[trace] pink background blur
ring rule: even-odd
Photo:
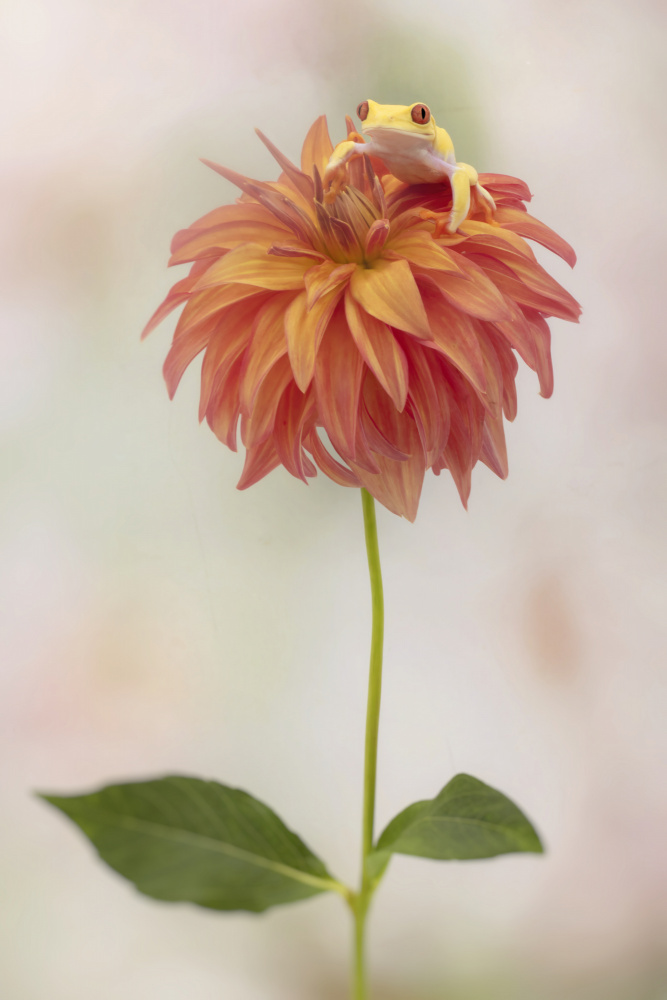
[[[312,119],[326,112],[334,142],[344,136],[344,116],[368,96],[385,104],[425,101],[452,135],[459,159],[529,181],[535,214],[572,242],[580,256],[574,273],[555,257],[547,265],[585,307],[580,327],[553,321],[556,395],[542,401],[534,374],[521,372],[518,421],[508,430],[511,473],[505,484],[479,466],[467,515],[446,475],[428,478],[415,526],[379,510],[388,620],[378,808],[380,826],[408,802],[434,795],[456,770],[470,771],[516,798],[539,826],[549,855],[459,866],[397,858],[378,897],[370,935],[376,1000],[655,1000],[667,996],[667,764],[665,660],[665,360],[665,5],[657,0],[531,0],[460,2],[205,0],[5,0],[0,15],[2,163],[0,428],[4,442],[0,698],[1,997],[8,1000],[336,1000],[345,998],[350,927],[339,898],[323,898],[255,918],[151,903],[103,866],[73,827],[32,797],[32,790],[80,791],[114,780],[180,772],[217,778],[265,798],[342,877],[356,878],[369,607],[359,496],[320,477],[307,489],[281,469],[243,495],[234,490],[243,463],[196,423],[197,366],[169,404],[160,373],[173,321],[140,346],[137,334],[175,276],[164,269],[171,234],[236,193],[198,161],[201,155],[258,177],[274,178],[277,168],[252,131],[257,125],[294,159]]]

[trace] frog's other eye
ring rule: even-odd
[[[413,121],[418,124],[425,124],[430,121],[431,115],[429,108],[425,105],[421,104],[416,104],[411,111],[411,116]]]
[[[361,121],[365,121],[368,115],[369,111],[369,106],[368,101],[364,101],[358,106],[357,111],[358,116]]]

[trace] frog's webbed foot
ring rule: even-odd
[[[446,232],[450,218],[450,212],[441,213],[426,209],[419,211],[419,218],[425,221],[435,220],[435,227],[432,238],[437,239]]]
[[[365,141],[362,136],[355,132],[350,132],[348,139],[336,144],[324,172],[323,182],[324,186],[324,202],[328,204],[332,203],[340,192],[344,190],[348,182],[348,170],[347,165],[350,160],[365,153]]]

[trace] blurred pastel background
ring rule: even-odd
[[[177,772],[217,778],[265,799],[343,878],[356,879],[370,607],[359,496],[320,477],[307,489],[281,469],[245,494],[234,490],[243,463],[195,421],[199,379],[194,365],[170,404],[160,374],[173,320],[140,346],[139,331],[175,277],[164,268],[171,234],[236,194],[232,187],[198,162],[201,155],[253,176],[275,178],[275,165],[252,131],[257,125],[293,159],[313,118],[326,112],[334,142],[344,136],[344,117],[368,96],[382,103],[425,101],[453,137],[459,159],[529,181],[533,212],[572,243],[580,255],[574,273],[555,257],[547,265],[585,307],[580,327],[553,321],[556,392],[545,402],[530,371],[519,376],[519,417],[509,430],[510,476],[504,484],[480,465],[466,514],[447,475],[428,478],[415,525],[379,510],[388,620],[378,802],[379,826],[410,801],[433,796],[456,771],[469,771],[512,795],[538,824],[549,854],[456,866],[397,858],[379,895],[371,926],[370,953],[376,1000],[652,1000],[667,997],[667,760],[665,660],[666,436],[664,43],[667,9],[659,0],[518,0],[506,1],[297,0],[5,0],[0,11],[2,286],[0,429],[3,439],[0,712],[1,998],[7,1000],[344,1000],[348,972],[349,920],[338,898],[322,898],[255,918],[152,903],[101,864],[75,828],[32,797],[33,789],[79,792],[107,782]]]

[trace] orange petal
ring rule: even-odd
[[[354,473],[335,459],[329,452],[318,436],[317,430],[313,429],[306,438],[305,445],[312,455],[317,465],[323,473],[339,485],[350,487],[359,487],[361,484]]]
[[[163,365],[163,373],[170,400],[173,398],[179,383],[186,369],[193,360],[208,344],[214,324],[213,322],[201,325],[188,335],[174,340]]]
[[[487,327],[479,322],[477,333],[478,342],[482,353],[484,364],[486,387],[486,391],[482,399],[483,403],[496,418],[502,415],[503,395],[503,372],[493,341],[487,332]]]
[[[262,307],[255,320],[251,342],[246,353],[240,394],[242,410],[247,413],[251,412],[255,396],[263,380],[281,357],[287,353],[287,347],[284,330],[284,313],[293,300],[288,295],[275,295]]]
[[[232,249],[242,244],[252,243],[269,247],[274,243],[289,239],[292,234],[288,229],[275,221],[268,211],[261,206],[249,206],[234,206],[260,208],[272,221],[259,222],[248,218],[226,223],[210,229],[190,230],[182,231],[188,238],[176,239],[182,234],[177,234],[172,243],[173,251],[169,261],[170,266],[206,257],[220,256],[223,249]]]
[[[515,233],[539,243],[558,255],[573,268],[577,259],[573,248],[555,232],[539,220],[524,212],[500,206],[496,213],[496,218],[503,230]]]
[[[545,319],[538,314],[528,310],[527,319],[534,337],[536,362],[535,366],[540,384],[540,394],[545,398],[549,398],[553,392],[554,380],[550,346],[551,342],[551,336],[549,327]]]
[[[535,255],[529,244],[517,233],[497,225],[491,225],[482,221],[468,218],[461,223],[457,231],[459,235],[463,232],[467,237],[463,245],[466,250],[478,246],[501,247],[510,247],[531,260],[535,260]],[[526,213],[517,213],[524,216]]]
[[[272,290],[299,289],[303,287],[305,272],[314,265],[309,257],[290,258],[270,256],[265,248],[256,244],[245,244],[232,250],[210,268],[195,286],[196,290],[227,283],[239,283]]]
[[[412,228],[391,239],[388,248],[413,264],[422,267],[461,275],[462,271],[457,262],[458,258],[435,241],[429,232]]]
[[[301,159],[301,167],[304,173],[310,175],[314,165],[318,169],[320,176],[323,176],[325,168],[333,151],[333,146],[328,131],[326,116],[319,116],[308,131],[302,148]]]
[[[461,267],[469,280],[464,281],[452,275],[433,272],[429,272],[429,277],[437,283],[439,288],[451,304],[477,318],[488,320],[505,320],[511,316],[511,305],[507,302],[494,283],[482,268],[463,254],[459,254],[458,259]]]
[[[473,259],[483,267],[488,266],[489,259],[503,263],[515,277],[519,278],[527,287],[556,301],[565,301],[570,300],[578,310],[578,305],[559,283],[549,275],[547,271],[535,261],[530,261],[507,247],[497,246],[491,246],[475,248],[474,254],[469,255],[469,259]]]
[[[165,299],[156,310],[140,335],[142,340],[176,308],[188,299],[199,277],[208,268],[208,263],[196,262],[191,269],[188,276],[175,283],[170,290]]]
[[[486,388],[483,359],[475,330],[475,324],[471,317],[450,305],[439,292],[427,288],[422,293],[433,337],[433,341],[441,352],[454,364],[479,392],[484,393]]]
[[[314,192],[313,181],[309,171],[308,173],[303,172],[286,157],[259,129],[255,129],[256,134],[279,164],[297,191],[308,201],[312,201]]]
[[[367,313],[358,305],[348,288],[345,295],[345,314],[351,333],[364,360],[392,400],[396,408],[400,411],[404,408],[407,396],[408,384],[408,366],[405,354],[388,326]]]
[[[390,222],[385,217],[374,221],[369,228],[366,237],[364,251],[366,257],[371,257],[380,252],[386,241],[390,230]]]
[[[502,479],[508,478],[508,462],[506,444],[502,416],[494,416],[487,414],[484,426],[483,440],[480,458],[494,473]]]
[[[399,462],[376,453],[376,461],[380,471],[376,475],[356,466],[354,462],[350,463],[363,486],[381,503],[393,512],[413,522],[416,518],[426,467],[425,455],[414,420],[407,412],[399,413],[394,409],[385,414],[393,426],[383,425],[382,431],[407,458]]]
[[[351,263],[340,265],[333,261],[325,261],[320,265],[313,266],[307,273],[304,278],[306,288],[308,295],[308,308],[312,309],[320,296],[324,295],[328,292],[337,287],[345,285],[348,281],[350,276],[356,269],[357,264]]]
[[[267,475],[281,463],[271,436],[261,444],[247,451],[242,475],[237,485],[237,489],[242,490],[249,488]]]
[[[180,317],[173,336],[177,338],[187,333],[216,313],[221,313],[228,308],[242,301],[248,302],[249,306],[258,311],[261,305],[266,301],[270,293],[252,286],[231,284],[223,287],[217,287],[192,294]]]
[[[254,301],[245,300],[230,307],[218,318],[210,338],[202,366],[199,418],[201,422],[206,412],[216,379],[223,377],[226,371],[245,350],[251,339],[253,323],[258,307]]]
[[[286,388],[292,381],[292,374],[287,357],[281,357],[271,369],[263,380],[254,398],[251,412],[242,414],[241,433],[243,444],[248,448],[254,447],[262,442],[272,433],[280,400]]]
[[[243,362],[242,355],[234,363],[222,377],[216,378],[208,405],[206,415],[207,422],[220,441],[233,451],[237,451],[237,427],[240,414],[239,389]]]
[[[370,315],[392,326],[421,338],[429,339],[431,335],[427,317],[417,285],[407,262],[403,260],[397,261],[377,260],[371,269],[357,266],[350,279],[350,288],[355,299]]]
[[[341,286],[318,298],[312,308],[308,308],[306,291],[297,295],[285,313],[285,333],[289,358],[296,383],[301,391],[305,392],[313,376],[316,356],[325,330],[342,293]]]
[[[507,266],[490,258],[486,258],[484,262],[484,268],[491,280],[503,295],[521,305],[527,306],[537,311],[568,320],[574,322],[578,322],[581,311],[580,306],[572,296],[559,286],[560,291],[547,294],[535,290],[508,272]]]
[[[410,368],[410,384],[408,400],[408,407],[415,421],[426,458],[427,467],[431,466],[446,445],[449,433],[450,422],[449,407],[449,387],[444,377],[440,361],[435,351],[422,349],[421,345],[409,342],[405,344]]]
[[[505,195],[524,201],[528,201],[532,200],[532,195],[526,183],[520,179],[510,175],[486,173],[480,174],[478,179],[484,188],[489,189],[493,197]]]
[[[302,393],[292,380],[283,392],[277,411],[273,438],[275,447],[282,463],[292,475],[307,483],[308,471],[302,446],[302,437],[311,429],[315,416],[315,405],[313,392]]]
[[[323,337],[316,359],[314,381],[319,417],[335,449],[346,460],[355,456],[359,403],[364,363],[346,323],[343,307],[339,305],[334,314]]]
[[[513,421],[517,412],[517,396],[515,380],[518,369],[518,363],[515,355],[505,338],[498,333],[495,327],[490,324],[484,324],[485,333],[493,345],[502,373],[503,403],[503,410],[506,420]]]

